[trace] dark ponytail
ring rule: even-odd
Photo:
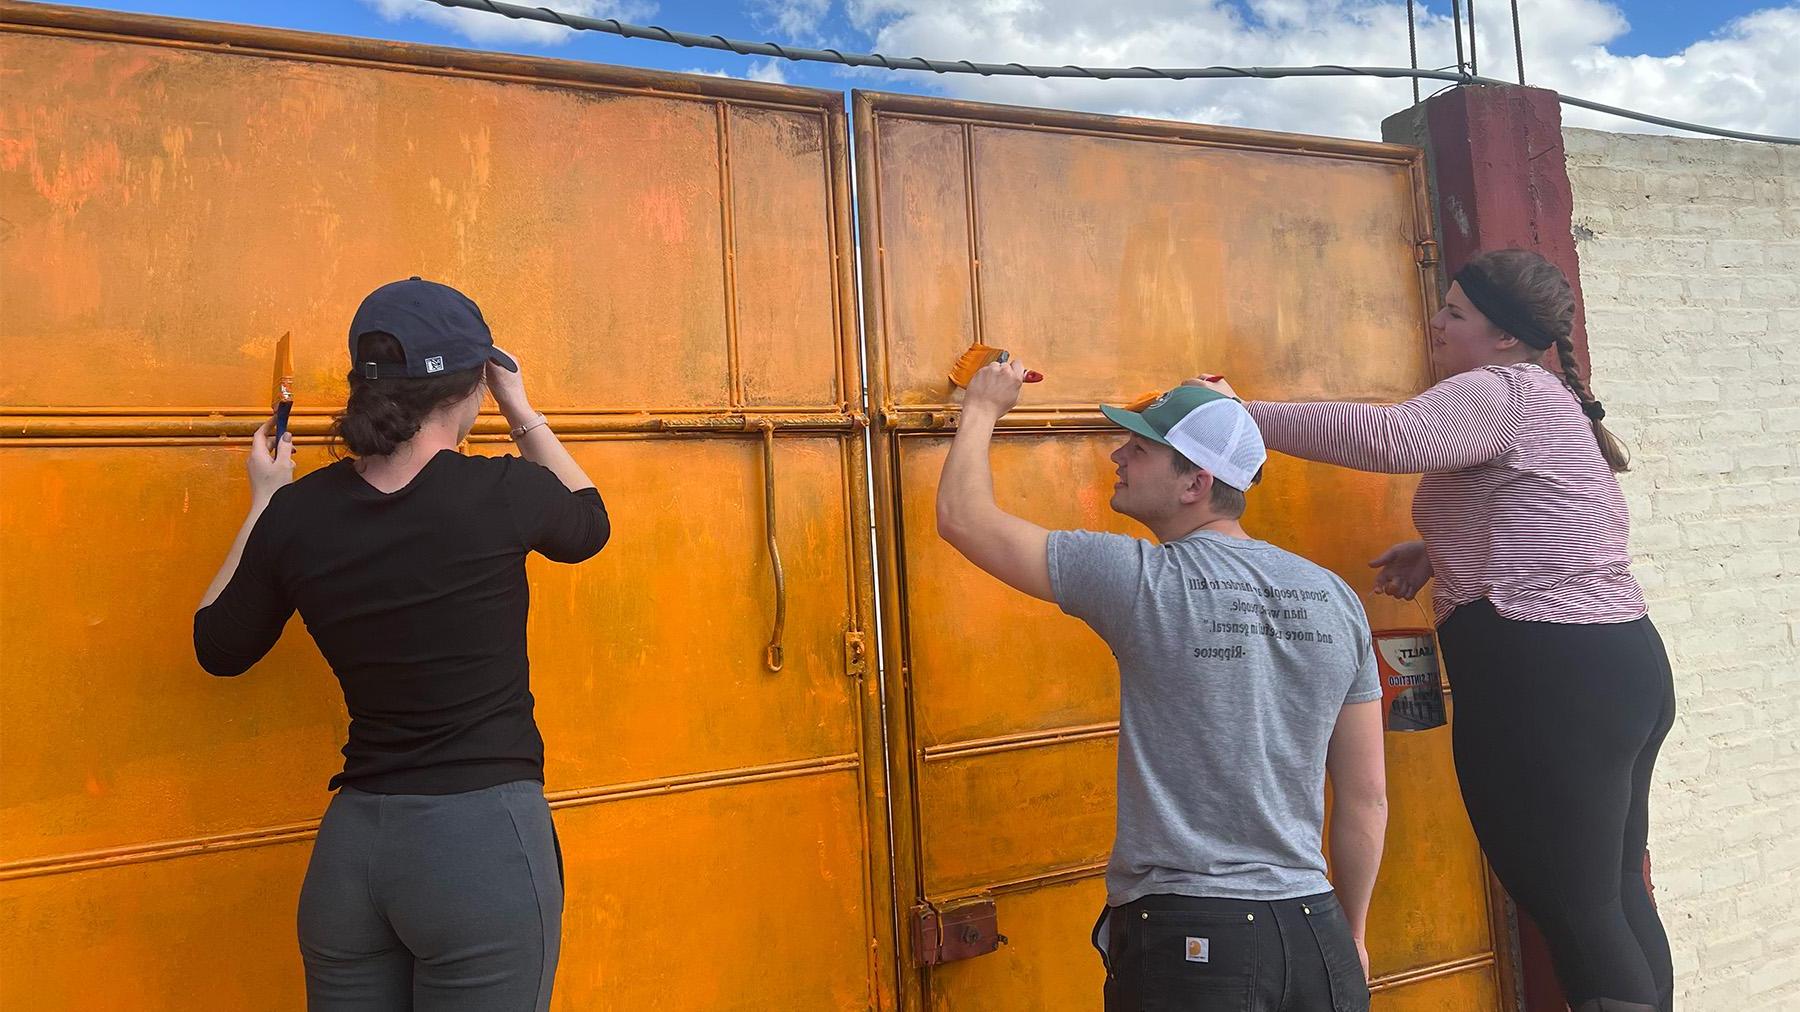
[[[1630,456],[1623,444],[1601,423],[1606,413],[1581,376],[1571,337],[1575,308],[1574,292],[1562,271],[1538,253],[1521,249],[1507,249],[1478,254],[1469,261],[1501,292],[1512,309],[1524,315],[1524,323],[1537,334],[1553,339],[1562,379],[1588,417],[1601,455],[1614,473],[1628,472]]]
[[[368,379],[353,367],[348,376],[349,394],[345,409],[333,419],[332,437],[357,457],[385,456],[418,433],[423,421],[437,408],[464,399],[482,382],[482,368],[415,378]],[[357,362],[404,363],[404,349],[390,334],[372,331],[359,337],[356,357]]]

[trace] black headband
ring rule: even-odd
[[[1556,339],[1532,322],[1529,315],[1501,288],[1493,283],[1478,265],[1471,263],[1460,269],[1452,280],[1460,285],[1466,298],[1494,325],[1527,345],[1539,350],[1547,350],[1556,343]]]

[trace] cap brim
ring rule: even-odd
[[[1101,405],[1100,409],[1104,416],[1114,423],[1160,445],[1171,445],[1165,437],[1157,432],[1139,413],[1107,405]]]
[[[489,359],[508,371],[516,373],[519,371],[516,361],[496,347],[489,350]]]

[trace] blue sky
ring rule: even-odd
[[[970,0],[524,0],[567,10],[583,9],[683,30],[906,55],[1054,63],[1184,65],[1220,63],[1351,63],[1405,65],[1404,0],[1039,0],[1035,5]],[[1353,136],[1374,136],[1380,117],[1410,102],[1410,85],[1398,82],[1074,83],[984,81],[768,61],[581,32],[553,41],[527,38],[492,15],[459,11],[460,24],[426,0],[310,0],[292,3],[243,0],[89,0],[88,6],[442,45],[493,49],[677,71],[719,72],[833,89],[865,87]],[[1746,129],[1796,131],[1791,70],[1800,63],[1800,3],[1760,0],[1520,0],[1525,16],[1525,63],[1529,82],[1594,99]],[[1483,74],[1513,75],[1507,0],[1481,0]],[[1421,63],[1450,64],[1449,0],[1422,3]],[[1583,125],[1639,129],[1577,112],[1568,118]]]
[[[388,20],[360,0],[310,0],[304,3],[272,3],[265,0],[87,0],[84,6],[453,46],[474,46],[469,39],[453,31],[416,20]],[[1672,55],[1740,17],[1775,4],[1753,0],[1615,0],[1631,27],[1611,48],[1617,54]],[[589,35],[562,45],[507,44],[507,50],[664,69],[700,68],[742,73],[750,61],[731,54],[714,54]],[[674,29],[754,39],[784,40],[769,31],[772,21],[752,15],[753,3],[722,0],[662,3],[650,22]],[[840,4],[833,4],[824,24],[827,34],[867,44],[868,36],[853,29]],[[828,87],[840,86],[827,68],[793,66],[788,75],[790,82]],[[1396,38],[1394,64],[1405,64],[1405,40]],[[1448,2],[1420,3],[1424,10],[1448,14]],[[516,0],[527,5],[557,8],[556,0]],[[1528,44],[1533,30],[1549,26],[1526,26]],[[948,53],[934,54],[963,59],[964,53]],[[1498,8],[1507,0],[1485,0]],[[887,90],[908,90],[884,83]]]
[[[1626,0],[1618,4],[1628,19],[1630,30],[1612,46],[1614,52],[1655,56],[1671,55],[1710,35],[1731,21],[1774,4],[1749,0],[1711,0],[1705,3],[1694,0]]]

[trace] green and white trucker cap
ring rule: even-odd
[[[1258,426],[1240,401],[1201,386],[1178,386],[1161,395],[1139,413],[1104,404],[1099,408],[1110,421],[1157,443],[1171,447],[1192,463],[1211,473],[1218,481],[1241,491],[1248,491],[1268,455]]]

